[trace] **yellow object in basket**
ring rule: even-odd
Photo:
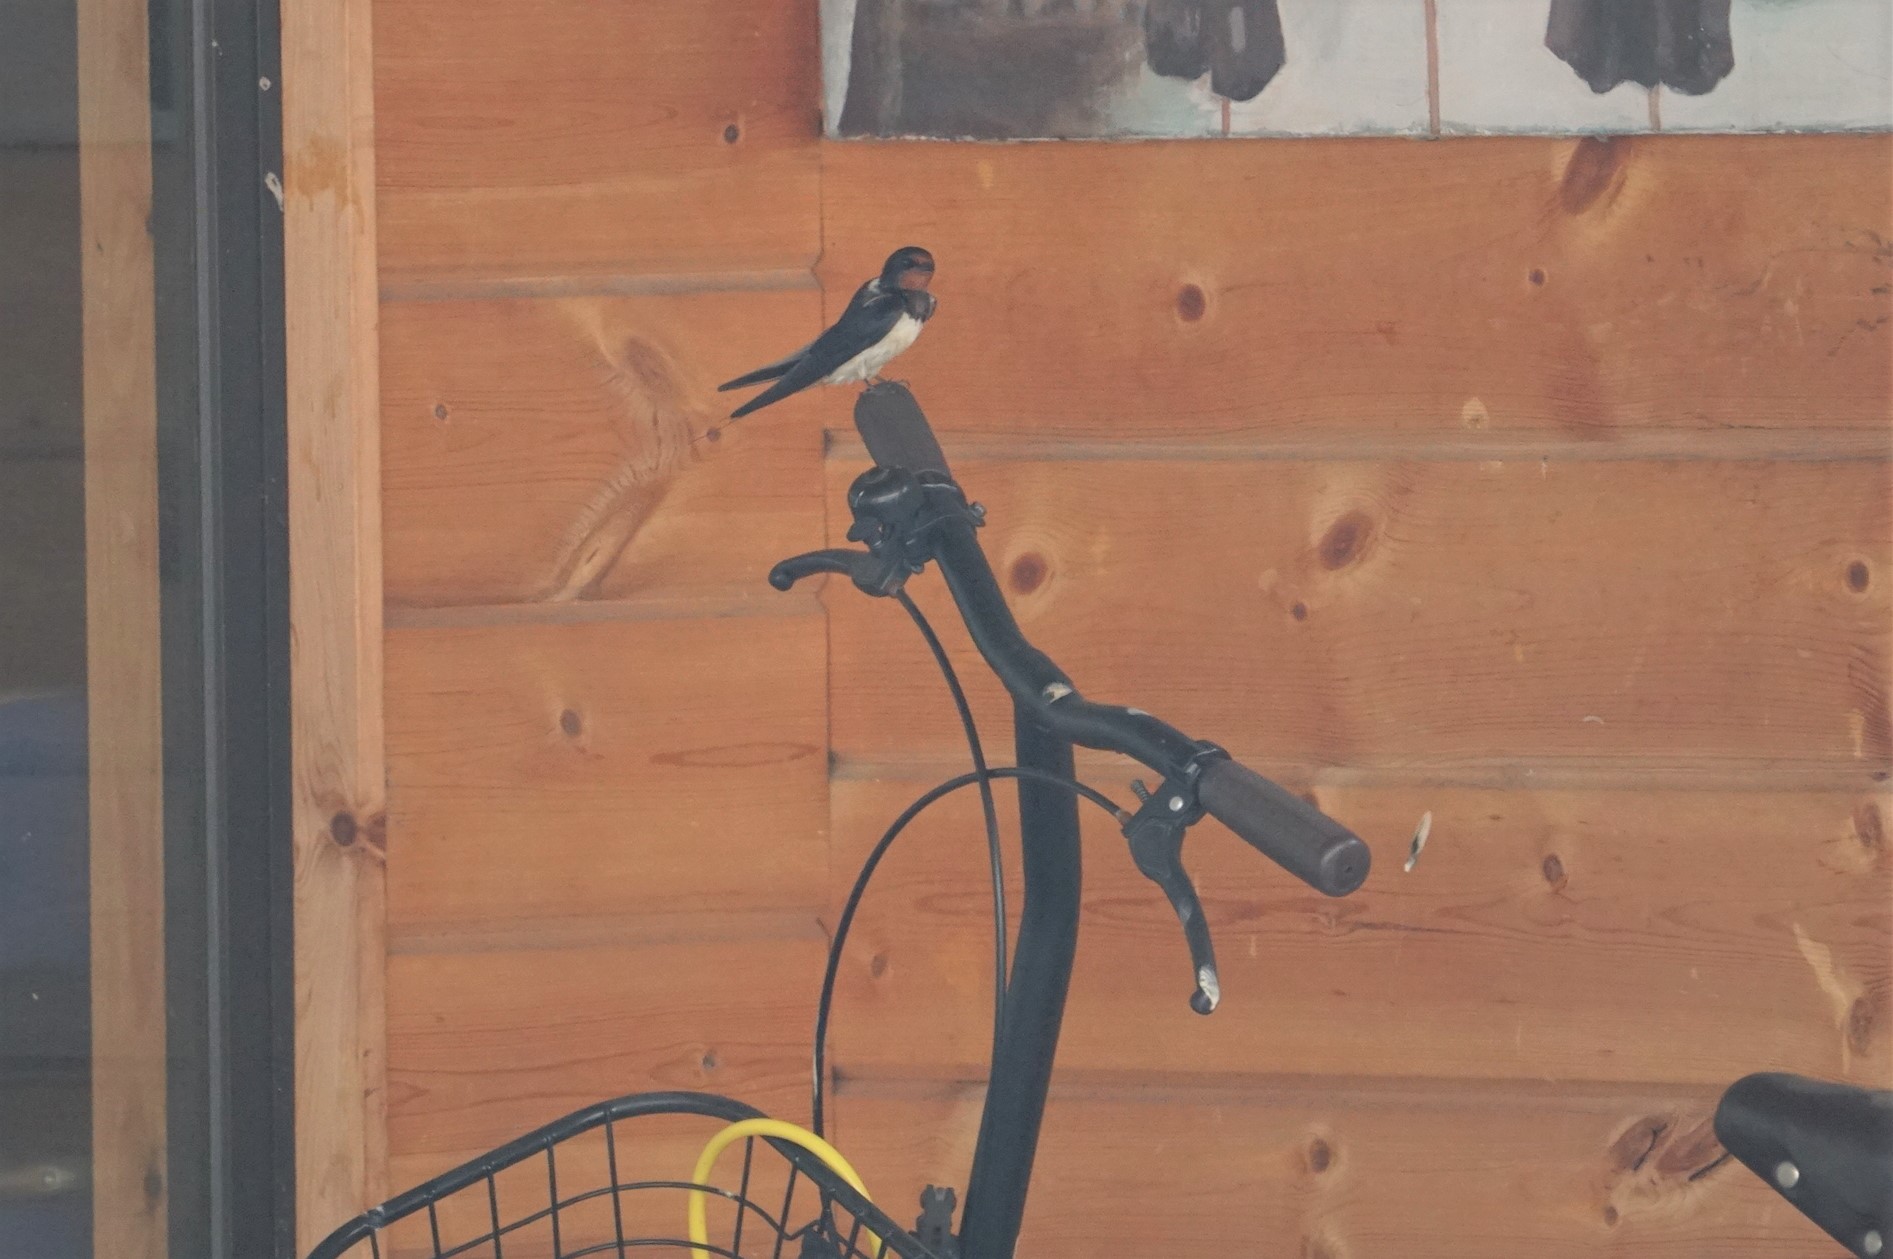
[[[729,1145],[746,1138],[761,1137],[787,1141],[808,1150],[866,1199],[871,1200],[863,1182],[850,1164],[831,1144],[812,1132],[782,1120],[767,1118],[753,1118],[732,1123],[717,1133],[703,1149],[691,1179],[694,1186],[706,1186],[716,1160]],[[690,1189],[688,1210],[689,1240],[701,1254],[709,1255],[706,1193],[701,1187]],[[868,1234],[874,1241],[874,1256],[880,1259],[886,1243],[870,1230]]]

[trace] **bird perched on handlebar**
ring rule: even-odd
[[[888,363],[913,344],[938,303],[927,289],[935,270],[933,256],[924,248],[909,246],[896,250],[887,259],[879,276],[861,285],[836,323],[809,344],[777,361],[722,384],[720,390],[730,390],[771,381],[776,383],[730,413],[732,419],[740,418],[814,384],[874,383]]]

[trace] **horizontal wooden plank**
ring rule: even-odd
[[[1246,436],[1239,440],[1119,438],[1093,439],[1038,435],[1028,430],[1008,433],[948,433],[948,444],[956,460],[1164,461],[1174,463],[1283,460],[1420,461],[1490,462],[1494,460],[1545,459],[1558,462],[1786,461],[1791,462],[1887,461],[1893,458],[1893,428],[1817,428],[1624,429],[1609,442],[1531,430],[1440,432],[1421,430],[1308,429]],[[829,455],[844,460],[865,459],[865,447],[854,431],[829,430]]]
[[[586,1105],[636,1091],[684,1089],[724,1093],[786,1117],[806,1116],[810,1030],[821,971],[822,940],[812,921],[803,937],[484,953],[395,956],[390,959],[388,993],[389,1143],[395,1156],[437,1155],[426,1175]],[[411,1175],[420,1167],[410,1156],[402,1170]]]
[[[526,6],[495,0],[386,0],[376,10],[375,119],[381,258],[384,281],[402,282],[422,275],[501,278],[527,275],[749,268],[809,264],[818,250],[818,60],[815,0],[737,0],[733,3],[662,0],[608,6],[561,1]]]
[[[777,559],[821,544],[821,439],[813,401],[799,400],[731,428],[716,441],[702,439],[732,408],[732,395],[715,393],[716,384],[802,344],[818,330],[818,294],[809,290],[387,304],[381,318],[386,589],[392,605],[486,604],[579,598],[690,597],[741,591],[760,599],[775,597],[763,578]]]
[[[1059,1061],[1061,1070],[1238,1075],[1313,1072],[1368,1076],[1725,1084],[1761,1066],[1893,1086],[1893,864],[1884,835],[1893,798],[1841,793],[1737,794],[1320,787],[1313,799],[1371,843],[1375,867],[1364,889],[1341,901],[1321,898],[1208,820],[1184,848],[1219,954],[1222,1006],[1206,1019],[1187,1009],[1192,980],[1182,933],[1160,892],[1135,870],[1114,823],[1087,804],[1085,915]],[[965,1077],[981,1071],[989,1050],[990,892],[977,800],[966,791],[920,819],[879,869],[849,943],[836,1024],[836,1062],[844,1075],[926,1070]],[[837,781],[834,792],[836,902],[883,828],[927,783]],[[1430,811],[1430,836],[1412,872],[1402,870],[1416,822]],[[1090,779],[1120,800],[1130,800],[1120,776]],[[1010,787],[1002,787],[1002,818],[1012,815]]]
[[[990,512],[982,540],[1025,632],[1095,698],[1138,705],[1257,762],[1437,767],[1569,756],[1641,769],[1666,763],[1849,764],[1884,773],[1893,757],[1887,690],[1893,547],[1885,466],[1872,463],[1561,463],[1534,460],[1497,463],[1211,462],[1180,471],[1175,463],[960,462],[955,470]],[[927,654],[900,614],[831,582],[832,747],[845,758],[954,754],[962,739]],[[912,585],[941,625],[983,714],[1004,721],[997,685],[965,644],[936,574]],[[838,500],[857,466],[831,462],[830,497]],[[831,543],[848,520],[831,515]]]
[[[1185,1249],[1207,1254],[1299,1255],[1314,1259],[1393,1254],[1418,1259],[1498,1259],[1523,1253],[1571,1259],[1613,1253],[1672,1257],[1814,1255],[1832,1243],[1738,1163],[1722,1162],[1709,1122],[1714,1093],[1681,1100],[1627,1096],[1612,1105],[1564,1105],[1555,1096],[1514,1106],[1488,1098],[1403,1099],[1319,1089],[1285,1097],[1209,1093],[1186,1101],[1163,1094],[1111,1098],[1061,1097],[1049,1107],[1027,1206],[1020,1253],[1041,1257],[1163,1254]],[[965,1186],[982,1097],[975,1086],[945,1086],[916,1093],[843,1093],[838,1118],[838,1141],[878,1200],[909,1220],[925,1183]]]
[[[830,145],[824,150],[825,246],[820,267],[831,313],[896,244],[922,243],[937,255],[940,313],[900,365],[945,429],[1038,436],[1251,442],[1293,433],[1334,436],[1416,430],[1448,436],[1514,431],[1609,442],[1638,427],[1885,427],[1893,413],[1893,151],[1880,136],[1589,139],[1368,140],[1299,144],[1184,142],[1138,145]]]
[[[393,630],[387,635],[387,721],[389,754],[388,927],[396,943],[432,933],[556,929],[559,921],[656,914],[692,917],[707,913],[820,909],[826,877],[825,624],[814,615]]]

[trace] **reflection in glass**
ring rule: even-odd
[[[76,10],[72,0],[10,0],[0,7],[0,1255],[30,1259],[72,1259],[91,1254],[90,1041],[82,356]]]

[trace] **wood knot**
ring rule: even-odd
[[[722,135],[725,144],[735,145],[741,138],[741,127],[735,123],[729,123],[724,129]]]
[[[1870,567],[1863,561],[1855,560],[1849,564],[1846,570],[1846,582],[1850,590],[1862,594],[1868,590],[1871,579]]]
[[[367,851],[378,857],[385,855],[386,839],[386,813],[378,813],[365,818],[358,818],[352,811],[344,810],[333,814],[328,827],[328,832],[333,842],[340,848],[353,848],[359,841]]]
[[[1320,1138],[1314,1138],[1306,1149],[1306,1161],[1308,1169],[1315,1174],[1321,1174],[1330,1168],[1333,1158],[1332,1149],[1326,1141]]]
[[[869,971],[872,978],[879,979],[884,975],[888,967],[888,958],[885,952],[876,952],[870,959]]]
[[[700,1057],[700,1066],[704,1072],[713,1072],[719,1067],[719,1060],[715,1051],[711,1049],[705,1051]]]
[[[559,725],[564,734],[570,737],[577,737],[582,731],[582,722],[580,716],[573,709],[566,709],[561,712],[559,719]]]
[[[1589,136],[1579,141],[1564,171],[1560,189],[1560,202],[1565,212],[1576,217],[1598,206],[1620,184],[1623,170],[1629,156],[1631,145],[1628,137]]]
[[[433,414],[437,421],[444,421],[448,420],[450,413],[448,408],[443,404],[437,403],[433,408]]]
[[[1567,874],[1560,857],[1556,853],[1545,856],[1541,864],[1541,872],[1546,882],[1555,889],[1561,889],[1567,884]]]
[[[1619,1212],[1615,1206],[1607,1204],[1603,1210],[1603,1221],[1607,1227],[1615,1227],[1620,1219]]]
[[[1884,847],[1884,829],[1882,815],[1877,805],[1871,801],[1864,801],[1856,806],[1853,815],[1853,827],[1856,837],[1863,848],[1876,856]]]
[[[1176,309],[1179,318],[1187,322],[1196,322],[1204,317],[1207,307],[1206,295],[1201,287],[1195,284],[1185,284],[1179,290],[1176,297]]]
[[[1641,1170],[1670,1126],[1669,1120],[1656,1117],[1646,1117],[1636,1121],[1612,1143],[1609,1153],[1611,1165],[1619,1171],[1635,1172]]]
[[[1873,1036],[1876,1020],[1876,1012],[1869,998],[1864,995],[1852,1001],[1846,1023],[1846,1038],[1853,1053],[1864,1056],[1871,1052]]]
[[[1686,1129],[1679,1130],[1664,1143],[1657,1157],[1655,1168],[1660,1175],[1691,1179],[1717,1162],[1723,1151],[1710,1119],[1702,1118]]]
[[[1371,542],[1373,535],[1373,520],[1363,512],[1353,510],[1332,524],[1319,543],[1318,550],[1321,563],[1331,572],[1358,560]]]
[[[1541,286],[1545,284],[1547,276],[1544,270],[1540,268],[1533,268],[1528,275],[1529,282],[1534,286]]]
[[[1309,613],[1309,610],[1304,602],[1298,601],[1292,605],[1290,610],[1291,616],[1297,621],[1305,621]]]
[[[1049,573],[1049,567],[1044,557],[1036,552],[1027,552],[1017,557],[1010,566],[1008,573],[1010,584],[1016,592],[1024,594],[1033,592],[1043,584]]]

